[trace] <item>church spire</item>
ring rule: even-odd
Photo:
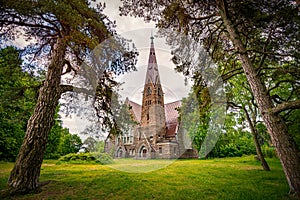
[[[160,84],[160,80],[156,58],[154,44],[154,38],[152,34],[151,35],[150,40],[151,38],[150,52],[148,62],[147,72],[146,75],[145,84],[147,84],[151,83],[155,85],[158,84]]]
[[[145,126],[152,126],[152,125],[160,127],[165,131],[165,125],[166,119],[165,121],[164,100],[164,96],[160,80],[156,58],[154,46],[154,38],[151,33],[151,38],[150,51],[147,69],[145,83],[144,87],[142,104],[141,123],[142,127]],[[159,135],[163,135],[163,133]]]

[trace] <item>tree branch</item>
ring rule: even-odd
[[[234,108],[243,109],[243,107],[234,103],[235,102],[229,102],[228,100],[227,104],[228,106]]]
[[[298,99],[298,100],[286,102],[280,104],[275,107],[270,111],[273,113],[279,113],[286,110],[293,109],[300,109],[300,99]]]
[[[244,73],[245,72],[241,69],[243,68],[236,68],[238,69],[234,69],[230,71],[225,74],[221,75],[223,80],[224,81],[228,80],[234,76],[240,74]]]
[[[95,95],[95,91],[86,89],[84,88],[78,88],[71,85],[61,85],[60,88],[60,93],[62,94],[66,92],[72,92],[83,93],[87,95]]]
[[[201,21],[202,20],[209,19],[215,16],[217,16],[214,12],[213,14],[201,17],[193,17],[189,16],[189,19],[192,20],[198,20],[196,21],[200,20]]]

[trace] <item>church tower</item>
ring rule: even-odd
[[[149,127],[152,136],[157,135],[155,136],[161,135],[158,137],[162,137],[165,133],[166,127],[166,122],[164,104],[164,95],[161,84],[160,79],[156,58],[154,44],[154,38],[155,37],[151,36],[151,42],[150,51],[147,69],[144,88],[143,93],[141,120],[141,127]],[[150,128],[154,126],[157,128]]]

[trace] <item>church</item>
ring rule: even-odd
[[[164,94],[160,79],[159,71],[155,53],[154,42],[154,38],[152,35],[151,39],[150,50],[144,87],[142,95],[142,105],[134,102],[127,98],[125,102],[128,106],[128,110],[136,124],[130,128],[127,132],[117,136],[109,135],[105,141],[105,152],[114,156],[114,158],[124,158],[147,159],[153,159],[158,158],[163,159],[186,158],[193,158],[197,157],[197,152],[192,147],[191,141],[188,138],[187,134],[180,128],[180,124],[178,121],[179,112],[175,109],[181,106],[181,101],[177,101],[165,104],[164,101]]]

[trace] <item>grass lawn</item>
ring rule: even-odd
[[[276,159],[269,159],[267,160],[271,168],[270,172],[263,171],[259,163],[254,160],[253,156],[238,158],[230,158],[206,160],[178,160],[163,168],[145,173],[132,173],[123,171],[130,168],[133,172],[141,166],[146,168],[163,165],[169,161],[163,160],[149,160],[137,161],[129,159],[127,160],[117,160],[113,165],[83,164],[57,164],[57,161],[45,160],[42,167],[41,174],[41,181],[50,180],[54,180],[44,187],[42,193],[15,197],[11,199],[123,199],[212,199],[224,200],[231,199],[239,199],[243,200],[250,199],[276,200],[289,199],[287,195],[289,190],[280,162]],[[0,189],[4,188],[10,172],[14,164],[1,162],[0,165]]]

